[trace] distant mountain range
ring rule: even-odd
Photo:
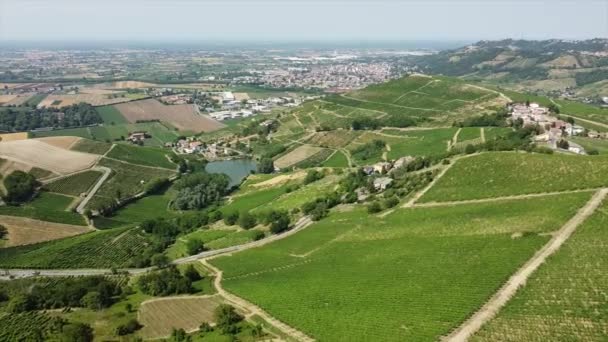
[[[486,81],[508,87],[550,95],[575,97],[581,99],[598,99],[603,96],[608,96],[608,39],[595,39],[579,41],[559,40],[548,40],[536,41],[507,39],[498,41],[480,41],[474,44],[455,49],[445,50],[433,55],[417,57],[414,62],[426,73],[456,76],[467,79]]]

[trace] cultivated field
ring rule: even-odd
[[[33,201],[17,206],[0,206],[0,215],[24,217],[50,222],[62,223],[72,225],[77,225],[86,226],[83,216],[71,211],[66,211],[73,201],[73,197],[66,196],[59,194],[45,192],[41,192]]]
[[[12,95],[0,95],[0,106],[19,106],[23,104],[28,101],[28,99],[32,97],[33,94],[14,94]]]
[[[0,143],[0,156],[6,159],[13,160],[18,162],[54,172],[60,174],[66,174],[90,168],[97,162],[98,156],[89,154],[66,150],[35,139],[24,140],[5,142]]]
[[[155,339],[170,337],[173,328],[178,329],[183,329],[187,332],[191,332],[196,331],[203,322],[213,323],[213,313],[215,309],[219,304],[220,299],[216,296],[206,296],[202,297],[179,297],[155,299],[147,301],[142,303],[138,313],[138,321],[145,327],[138,333],[145,339]]]
[[[223,286],[228,290],[258,305],[275,317],[319,340],[379,341],[434,340],[447,333],[465,319],[489,298],[516,269],[550,238],[546,233],[558,229],[589,199],[589,193],[514,201],[430,208],[400,209],[382,218],[366,214],[360,210],[333,214],[303,231],[275,243],[210,261],[223,271]]]
[[[98,231],[58,240],[45,242],[33,245],[5,248],[0,249],[0,267],[9,268],[93,268],[126,267],[130,257],[142,251],[148,243],[147,239],[136,229],[114,229],[105,231]]]
[[[107,199],[115,199],[118,191],[122,198],[127,198],[137,194],[143,191],[146,183],[156,178],[167,178],[173,175],[175,172],[171,170],[159,168],[154,168],[130,164],[125,163],[106,158],[102,158],[99,163],[100,166],[104,166],[113,170],[112,174],[104,183],[88,205],[90,207],[94,207],[100,200]]]
[[[88,192],[90,188],[94,185],[101,176],[101,172],[89,170],[65,177],[45,185],[45,188],[49,191],[62,194],[74,196],[79,196],[84,193]]]
[[[117,159],[134,164],[171,169],[175,169],[176,165],[168,159],[168,156],[172,155],[173,153],[169,151],[155,148],[141,147],[122,144],[117,144],[106,156],[109,158]]]
[[[50,94],[37,105],[39,107],[60,108],[83,102],[90,104],[93,106],[100,106],[114,104],[133,100],[127,97],[119,97],[113,98],[109,95],[97,94],[85,94],[63,95],[56,95]]]
[[[52,137],[48,137],[36,139],[50,145],[63,149],[69,150],[73,146],[78,143],[80,139],[79,137],[71,136],[56,136]]]
[[[308,145],[301,145],[293,150],[277,159],[274,163],[276,167],[281,168],[286,168],[294,165],[314,155],[324,149],[319,147]]]
[[[8,240],[4,247],[8,247],[31,244],[47,241],[59,239],[84,233],[92,231],[86,226],[72,225],[42,221],[28,218],[7,216],[0,216],[0,224],[6,227],[8,231]]]
[[[140,120],[159,120],[167,122],[182,131],[205,132],[209,132],[217,130],[225,126],[205,115],[198,114],[192,105],[173,105],[167,106],[153,99],[146,99],[148,100],[134,101],[129,103],[119,104],[115,106],[128,121],[134,123]]]
[[[78,141],[73,145],[72,145],[71,149],[75,151],[88,153],[102,155],[106,153],[110,149],[111,145],[110,143],[95,141],[83,138]]]
[[[608,306],[606,306],[606,285],[608,281],[608,222],[608,206],[605,202],[573,235],[556,254],[547,260],[498,314],[472,338],[472,341],[603,341],[608,335]]]
[[[8,133],[0,134],[0,142],[5,142],[19,140],[23,140],[28,139],[28,133],[26,132],[22,132],[18,133]]]
[[[424,202],[436,202],[474,199],[568,190],[595,188],[607,185],[608,159],[604,156],[580,156],[557,154],[553,155],[506,152],[486,153],[459,160],[435,184],[419,201]]]

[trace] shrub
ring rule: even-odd
[[[367,209],[368,213],[377,213],[383,210],[382,209],[382,208],[378,202],[374,201],[367,206]]]
[[[143,326],[135,319],[130,319],[127,323],[119,325],[116,329],[116,335],[121,336],[131,334],[140,329]]]
[[[186,242],[186,248],[188,255],[194,255],[204,251],[205,249],[204,244],[201,240],[197,239],[191,239]]]
[[[223,218],[224,223],[229,226],[235,225],[239,218],[239,212],[232,212],[225,214]]]
[[[8,175],[4,180],[4,185],[6,189],[6,194],[5,198],[7,202],[12,203],[18,203],[26,201],[30,199],[34,193],[36,187],[38,183],[33,175],[17,170]]]
[[[238,223],[241,228],[246,229],[250,229],[256,226],[257,222],[256,217],[251,214],[247,212],[244,212],[239,215]]]

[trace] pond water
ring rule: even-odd
[[[257,167],[256,161],[249,159],[236,159],[234,160],[214,161],[210,162],[206,165],[205,170],[209,173],[223,173],[229,176],[230,180],[230,187],[240,184],[243,179],[251,173],[251,171],[255,171]]]

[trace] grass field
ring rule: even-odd
[[[114,215],[109,218],[96,218],[94,221],[95,226],[100,229],[114,228],[127,225],[141,222],[147,219],[151,219],[159,217],[170,218],[179,214],[167,208],[175,193],[169,190],[162,194],[148,195],[119,209]]]
[[[340,168],[349,166],[347,157],[345,156],[343,152],[339,151],[335,151],[334,154],[329,157],[322,165],[324,167],[335,167]]]
[[[213,264],[224,271],[224,288],[260,306],[274,316],[319,340],[381,341],[434,340],[448,332],[466,318],[489,298],[508,276],[532,255],[550,237],[537,234],[556,230],[586,202],[590,193],[529,200],[432,208],[402,209],[382,218],[367,215],[359,210],[337,213],[297,234],[267,246],[212,260]]]
[[[102,155],[107,152],[110,148],[112,144],[103,142],[86,139],[82,138],[70,149],[77,151],[82,152]]]
[[[583,146],[587,152],[594,149],[597,150],[599,154],[608,154],[608,140],[588,138],[584,137],[571,137],[567,139]]]
[[[222,206],[221,210],[223,213],[238,212],[243,212],[248,211],[263,205],[272,201],[284,194],[288,185],[282,185],[271,187],[261,188],[247,192],[247,193],[239,196],[235,196],[230,203]]]
[[[42,192],[36,199],[20,206],[0,206],[0,215],[26,217],[38,220],[52,222],[69,224],[74,225],[87,225],[84,219],[80,214],[66,210],[74,198],[58,194]]]
[[[420,200],[422,202],[463,200],[546,192],[593,188],[604,186],[608,184],[608,179],[605,175],[608,170],[608,159],[603,156],[578,156],[558,154],[552,155],[505,152],[507,153],[485,153],[457,161],[435,184]]]
[[[186,241],[194,239],[201,241],[205,245],[211,242],[225,237],[231,234],[235,233],[235,230],[230,230],[226,229],[218,230],[201,229],[185,235],[181,237],[170,247],[166,250],[165,254],[171,259],[176,259],[182,257],[188,256],[186,246]]]
[[[480,128],[478,127],[463,127],[460,132],[457,139],[457,142],[463,142],[478,139],[480,138]]]
[[[102,174],[100,172],[91,170],[83,172],[70,176],[66,177],[45,185],[46,189],[51,192],[74,196],[78,196],[83,193],[86,193],[96,182]]]
[[[473,341],[602,341],[606,339],[608,328],[605,285],[608,281],[608,229],[608,206],[605,202],[574,234],[561,248],[558,252],[546,261],[499,313],[496,317],[486,325],[471,340]]]
[[[156,178],[170,177],[174,172],[167,169],[153,168],[125,163],[106,158],[102,158],[99,163],[100,166],[105,166],[113,170],[111,175],[103,184],[97,193],[89,203],[89,207],[94,207],[95,203],[102,198],[115,198],[118,190],[122,198],[130,197],[143,191],[146,183]]]
[[[25,246],[0,249],[0,267],[7,268],[99,268],[122,267],[128,266],[129,258],[139,253],[148,243],[147,239],[136,229],[114,229],[105,231],[98,231],[58,240]]]
[[[106,106],[97,107],[96,109],[100,116],[102,117],[104,124],[123,124],[128,122],[116,108],[110,105]]]
[[[485,127],[483,128],[486,141],[492,140],[498,137],[504,136],[513,131],[511,128],[503,127]]]
[[[176,168],[176,164],[170,161],[167,156],[174,154],[170,151],[161,149],[134,146],[123,144],[117,144],[107,155],[107,157],[120,160],[134,164],[156,167],[160,167],[173,170]]]

